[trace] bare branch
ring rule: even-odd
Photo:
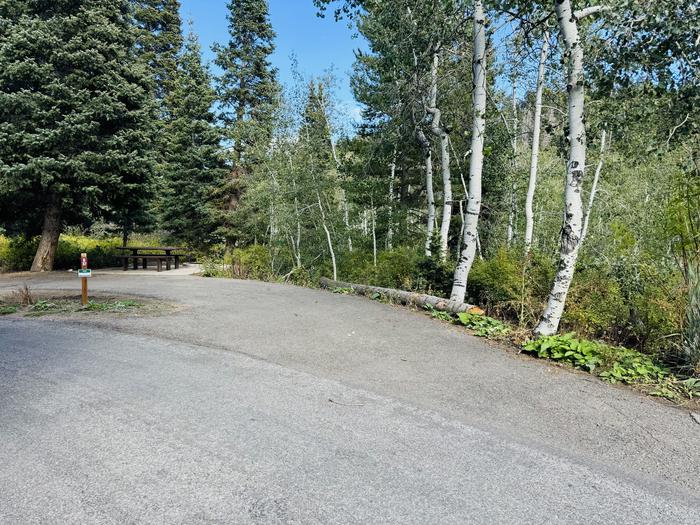
[[[597,6],[593,6],[582,9],[574,12],[574,16],[578,21],[588,16],[591,16],[600,12],[610,10],[610,6],[603,6],[599,5]]]

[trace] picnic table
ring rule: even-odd
[[[129,261],[132,261],[134,270],[138,269],[139,260],[141,260],[143,269],[147,269],[149,261],[155,261],[159,272],[162,270],[163,262],[166,266],[166,270],[171,270],[171,262],[174,262],[175,269],[179,269],[180,258],[187,255],[184,253],[173,253],[176,252],[183,252],[184,248],[180,247],[166,246],[128,246],[124,247],[118,247],[118,250],[131,253],[118,256],[122,261],[124,271],[128,271]]]

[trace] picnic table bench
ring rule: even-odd
[[[138,269],[139,260],[141,260],[143,269],[147,269],[149,261],[155,261],[157,266],[157,271],[161,273],[164,262],[167,270],[171,270],[171,263],[174,263],[175,270],[179,268],[181,258],[187,255],[183,253],[173,253],[184,251],[184,248],[167,246],[163,247],[143,246],[129,246],[117,248],[123,252],[131,252],[128,254],[117,256],[123,262],[123,270],[127,271],[129,267],[129,261],[132,261],[134,270]]]

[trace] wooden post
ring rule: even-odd
[[[86,277],[81,277],[82,285],[82,295],[81,302],[83,306],[88,305],[88,286]],[[86,253],[81,253],[81,270],[88,270],[88,261]]]

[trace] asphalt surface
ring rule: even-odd
[[[213,280],[171,273],[98,272],[89,285],[95,292],[142,295],[181,305],[164,316],[100,316],[63,319],[0,318],[0,523],[693,523],[700,523],[700,427],[687,412],[596,380],[511,353],[418,313],[354,297],[288,286],[243,281]],[[26,282],[35,290],[77,290],[78,280],[71,274],[57,273],[40,276],[0,276],[0,294]]]

